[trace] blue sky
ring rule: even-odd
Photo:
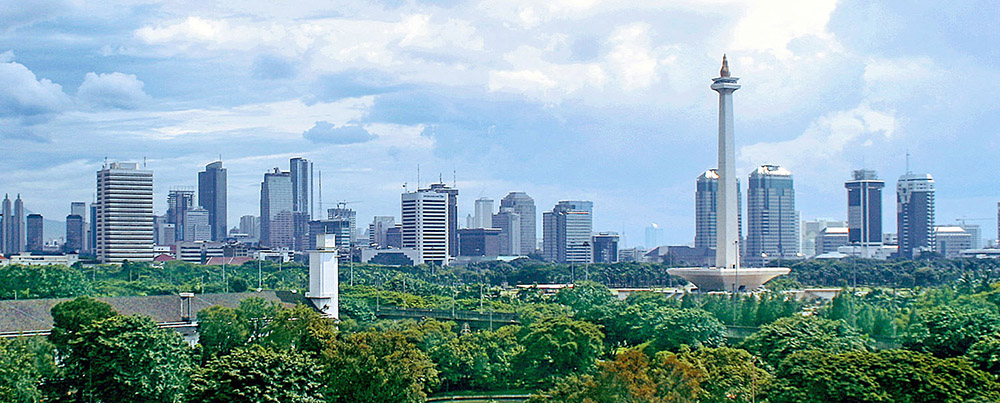
[[[937,223],[953,223],[956,218],[983,218],[984,238],[995,238],[996,201],[1000,201],[999,81],[994,77],[1000,61],[1000,4],[990,1],[923,2],[682,0],[678,1],[529,0],[336,2],[296,1],[152,1],[7,0],[0,12],[0,192],[21,193],[29,209],[57,219],[68,214],[70,201],[93,199],[95,173],[104,160],[145,161],[155,173],[157,210],[163,212],[168,188],[195,185],[198,170],[221,155],[229,173],[229,223],[236,224],[240,215],[258,213],[259,184],[264,172],[299,155],[314,160],[323,174],[323,201],[352,200],[362,223],[374,215],[398,215],[402,183],[414,184],[419,163],[424,184],[439,176],[458,179],[461,217],[472,211],[472,200],[481,196],[498,199],[513,189],[529,192],[542,212],[561,199],[587,199],[595,202],[595,230],[625,232],[627,245],[643,244],[643,227],[658,222],[669,243],[682,244],[692,240],[694,178],[715,165],[717,95],[708,88],[725,52],[743,87],[735,96],[739,171],[764,163],[783,165],[795,174],[797,205],[804,219],[846,217],[844,182],[857,167],[875,168],[887,183],[884,226],[895,228],[894,187],[910,152],[912,170],[931,173],[937,182]]]

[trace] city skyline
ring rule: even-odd
[[[546,8],[524,2],[499,5],[496,13],[478,13],[480,4],[455,3],[445,7],[422,4],[344,4],[336,17],[317,4],[276,11],[268,3],[252,4],[238,11],[204,3],[194,7],[90,5],[85,14],[71,5],[49,8],[15,2],[0,35],[0,80],[15,90],[0,98],[4,143],[19,151],[2,162],[4,192],[24,194],[28,211],[52,218],[65,217],[67,200],[93,200],[93,175],[105,159],[139,162],[157,172],[155,210],[164,213],[167,188],[196,185],[195,174],[221,152],[230,181],[229,224],[255,211],[260,173],[297,155],[309,159],[326,178],[323,201],[362,200],[355,207],[361,217],[392,214],[403,182],[416,187],[416,165],[431,175],[455,172],[469,202],[479,194],[497,199],[511,190],[525,190],[543,207],[568,198],[595,202],[594,229],[623,232],[622,245],[642,244],[644,228],[654,221],[664,228],[665,244],[686,244],[694,238],[690,179],[715,165],[712,151],[702,146],[713,137],[714,98],[702,88],[724,52],[747,83],[736,111],[738,173],[762,164],[781,165],[796,173],[796,203],[803,219],[824,217],[845,220],[842,181],[854,169],[873,169],[889,182],[906,172],[903,154],[912,152],[912,171],[932,173],[937,184],[936,221],[995,216],[996,187],[979,184],[1000,182],[995,156],[1000,144],[992,132],[999,100],[973,96],[969,88],[992,93],[998,84],[983,79],[1000,58],[990,4],[968,7],[940,5],[750,3],[649,5],[594,3]],[[335,57],[349,45],[325,38],[353,33],[340,22],[352,22],[363,31],[397,27],[396,34],[369,40],[384,60],[358,54]],[[243,41],[237,32],[253,37],[271,25],[302,33],[307,20],[322,28],[297,48],[280,37],[259,44]],[[886,210],[883,228],[895,228],[895,215]],[[882,206],[892,206],[892,192],[884,192]],[[471,204],[462,202],[459,217],[471,212]]]

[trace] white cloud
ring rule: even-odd
[[[829,113],[817,119],[798,137],[786,141],[758,143],[742,147],[739,151],[741,161],[749,167],[765,164],[774,164],[784,166],[807,183],[817,183],[821,181],[839,180],[837,176],[831,176],[830,172],[848,172],[849,168],[848,160],[860,148],[868,149],[876,145],[883,145],[894,136],[898,123],[894,113],[890,112],[875,110],[865,103],[852,109]]]
[[[69,98],[62,90],[61,86],[47,79],[38,79],[33,72],[23,65],[12,61],[0,62],[0,116],[7,118],[50,114],[63,111],[71,104]],[[13,58],[13,53],[5,52],[3,57],[8,60]]]
[[[652,49],[651,26],[646,23],[635,23],[617,29],[609,41],[615,46],[607,56],[608,63],[620,77],[621,85],[626,91],[638,88],[645,88],[659,80],[658,72],[659,62],[656,56],[656,52]]]
[[[116,72],[104,74],[89,72],[78,89],[77,94],[78,100],[89,106],[99,108],[135,109],[140,107],[152,98],[143,91],[144,83],[134,75]]]
[[[311,128],[302,133],[303,138],[316,143],[345,144],[363,143],[377,138],[361,126],[352,124],[336,127],[332,124],[325,121],[317,121]]]

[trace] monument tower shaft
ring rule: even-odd
[[[718,167],[719,183],[717,204],[717,222],[716,267],[723,268],[733,268],[737,266],[739,253],[738,202],[738,194],[735,161],[734,117],[733,112],[733,92],[739,89],[738,78],[730,76],[727,59],[724,54],[720,77],[713,79],[711,89],[719,93],[719,130]]]

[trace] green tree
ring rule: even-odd
[[[817,350],[796,352],[781,363],[776,374],[776,381],[768,394],[769,401],[776,403],[878,402],[937,403],[956,403],[977,400],[996,401],[1000,398],[1000,386],[993,377],[984,372],[973,369],[965,359],[940,359],[927,354],[904,350],[887,350],[874,353],[859,351],[834,354]]]
[[[556,300],[562,304],[571,307],[576,313],[577,318],[593,322],[598,322],[607,317],[610,307],[618,301],[614,295],[608,287],[602,284],[592,281],[582,281],[574,283],[573,287],[567,287],[560,290],[556,295]]]
[[[699,309],[673,309],[665,308],[657,311],[654,338],[650,346],[657,350],[677,350],[683,345],[688,345],[694,348],[711,347],[717,347],[724,344],[727,332],[725,326],[717,319],[707,312]]]
[[[512,368],[514,359],[524,349],[518,342],[517,333],[521,330],[519,326],[506,326],[494,331],[479,331],[461,335],[431,349],[429,355],[437,365],[444,390],[497,390],[512,387],[516,377]]]
[[[84,294],[89,291],[88,283],[81,272],[75,269],[60,265],[29,266],[17,265],[0,266],[0,299],[58,298],[73,297]]]
[[[292,351],[270,349],[259,346],[252,346],[248,348],[237,348],[230,354],[213,359],[197,371],[192,378],[190,391],[186,400],[192,403],[244,403],[287,402],[318,403],[323,402],[322,387],[322,371],[318,363],[305,355]]]
[[[277,312],[274,320],[269,323],[265,331],[266,335],[262,340],[263,344],[277,348],[308,352],[312,354],[317,354],[325,347],[327,343],[335,339],[338,332],[336,327],[331,319],[323,317],[311,307],[300,304],[290,309],[282,309]]]
[[[249,339],[247,325],[243,320],[236,309],[222,306],[212,306],[197,312],[198,322],[199,342],[202,347],[203,361],[207,361],[211,358],[226,354],[236,348],[246,346]]]
[[[526,335],[520,340],[525,349],[515,360],[515,368],[523,372],[529,384],[545,384],[554,378],[589,369],[601,352],[603,335],[597,326],[588,322],[561,317],[553,317],[536,321],[529,326]]]
[[[1000,375],[1000,334],[995,333],[982,338],[971,346],[966,352],[965,357],[975,365],[979,369],[990,373],[994,375]]]
[[[717,348],[704,348],[694,351],[680,354],[680,358],[704,369],[705,375],[700,385],[703,392],[700,396],[700,401],[706,403],[745,402],[755,402],[765,389],[770,385],[772,377],[768,372],[760,367],[760,362],[746,350],[723,347]]]
[[[55,347],[60,356],[64,357],[70,353],[72,341],[78,339],[81,332],[93,323],[118,315],[111,305],[83,295],[73,300],[61,302],[55,305],[50,311],[53,321],[53,327],[48,338]]]
[[[278,303],[258,297],[250,297],[241,301],[237,310],[238,315],[243,323],[244,321],[247,331],[247,341],[251,343],[256,342],[268,334],[268,326],[274,320],[281,308]]]
[[[961,356],[967,351],[969,347],[984,337],[1000,330],[1000,316],[988,310],[960,310],[945,306],[941,306],[923,314],[920,322],[911,325],[903,337],[903,346],[909,349],[930,353],[936,356],[945,358]]]
[[[137,316],[114,316],[86,326],[76,339],[71,342],[71,351],[65,362],[72,385],[80,401],[118,402],[122,401],[142,403],[165,402],[177,402],[187,386],[189,373],[192,368],[191,357],[192,351],[177,333],[157,328],[155,323],[147,317]]]
[[[864,351],[868,349],[868,340],[855,329],[841,321],[834,321],[814,316],[793,316],[783,318],[763,327],[744,341],[744,347],[753,354],[758,356],[774,368],[786,357],[798,351],[813,349],[834,353],[853,351]]]
[[[426,398],[426,391],[438,383],[438,375],[433,363],[426,354],[409,341],[403,333],[395,330],[378,332],[362,332],[349,335],[342,339],[329,344],[320,357],[320,361],[325,367],[323,395],[327,401],[336,403],[371,402],[400,403],[421,402]]]
[[[53,377],[57,370],[55,364],[53,346],[41,338],[27,337],[10,339],[0,339],[0,401],[12,403],[35,403],[43,400],[43,392],[41,386],[45,379]]]

